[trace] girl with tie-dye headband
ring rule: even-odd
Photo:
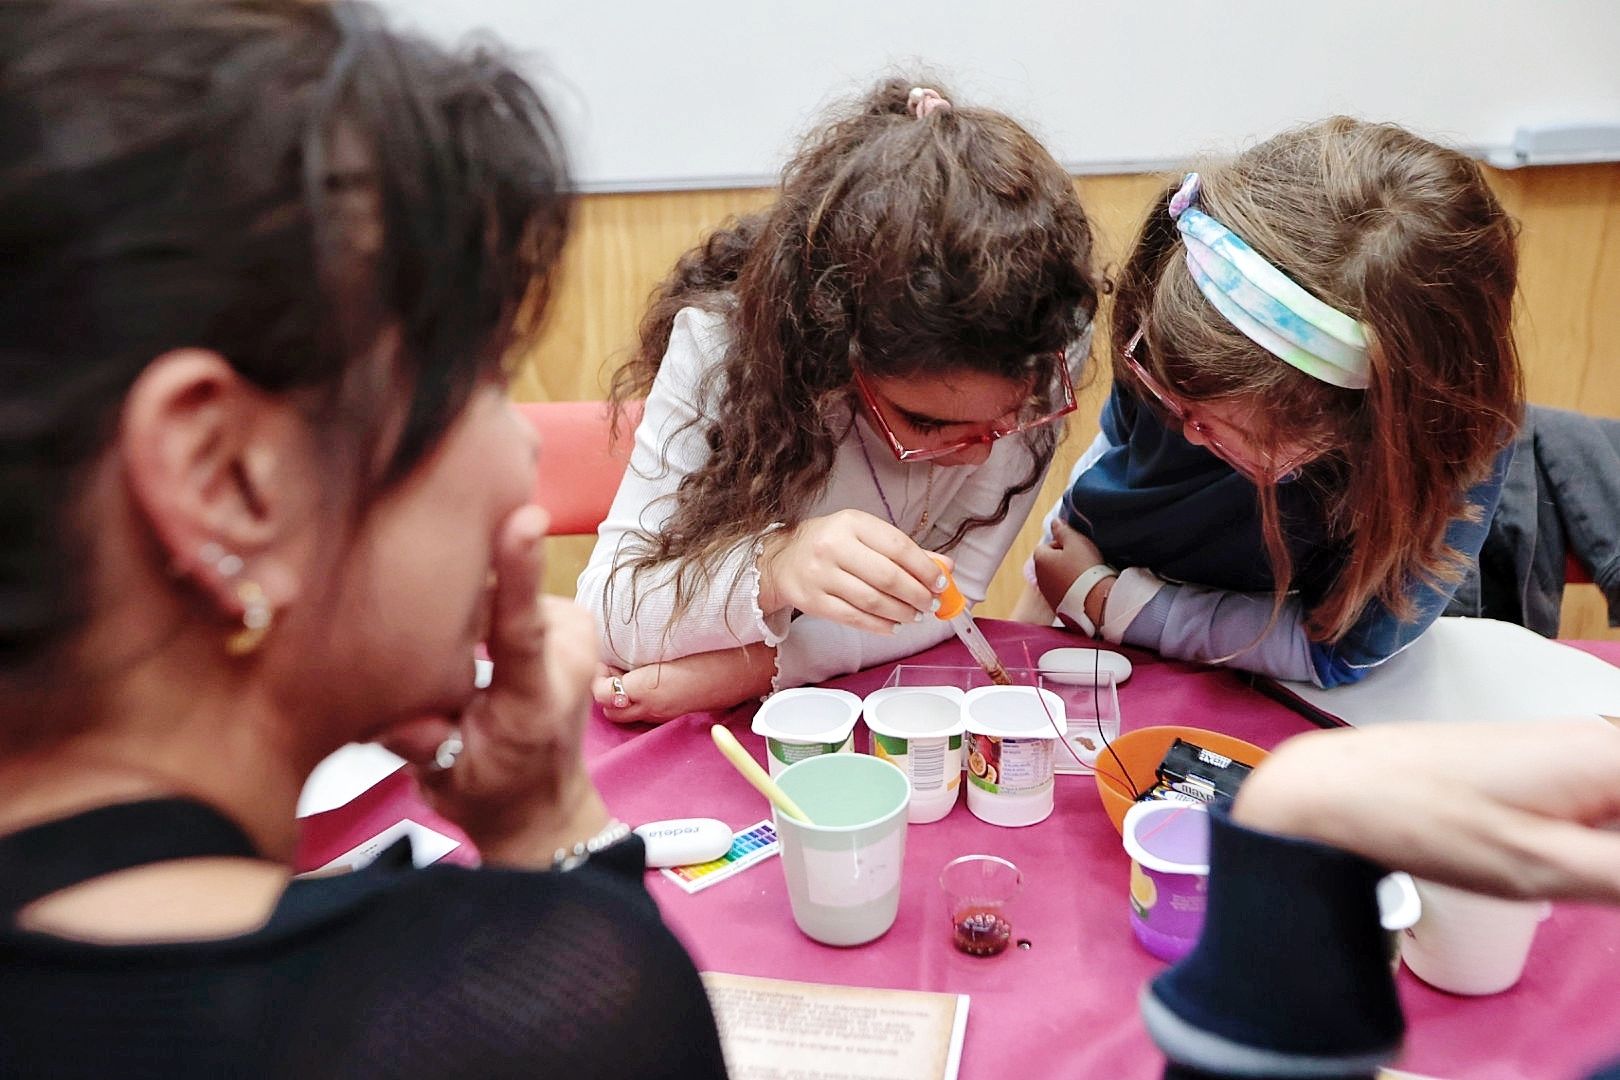
[[[1277,136],[1228,162],[1213,164],[1173,182],[1152,208],[1120,277],[1112,317],[1115,387],[1101,417],[1102,433],[1079,461],[1032,568],[1043,605],[1026,596],[1022,615],[1052,611],[1070,626],[1179,658],[1220,662],[1328,687],[1352,681],[1414,640],[1442,612],[1480,547],[1496,505],[1522,406],[1522,381],[1510,326],[1517,267],[1516,230],[1472,161],[1396,127],[1338,118]]]

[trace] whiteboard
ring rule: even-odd
[[[1228,152],[1292,125],[1338,112],[1399,123],[1480,156],[1511,144],[1516,128],[1577,123],[1620,123],[1620,0],[933,0],[906,4],[895,0],[381,0],[396,22],[450,42],[482,28],[516,49],[562,119],[582,190],[647,190],[768,184],[821,108],[868,85],[880,74],[930,66],[964,100],[1003,109],[1024,122],[1074,172],[1137,172],[1174,168],[1201,152]]]

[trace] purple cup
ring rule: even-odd
[[[1163,960],[1176,961],[1191,951],[1201,933],[1207,901],[1209,836],[1209,818],[1204,804],[1156,800],[1134,804],[1126,814],[1122,830],[1124,847],[1132,860],[1130,891],[1131,925],[1137,939],[1149,953]]]

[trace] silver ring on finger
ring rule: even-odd
[[[629,707],[631,700],[626,692],[622,677],[616,675],[609,678],[609,683],[612,693],[611,706],[617,709],[623,709]]]
[[[464,748],[464,742],[458,731],[454,732],[441,742],[435,752],[431,767],[432,771],[439,772],[447,771],[453,767]]]

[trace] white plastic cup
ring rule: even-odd
[[[771,776],[776,777],[790,765],[806,758],[835,753],[853,753],[853,731],[863,703],[855,694],[837,689],[804,687],[780,691],[769,696],[755,714],[750,730],[766,739],[768,767]]]
[[[908,775],[912,790],[908,821],[916,824],[931,823],[945,817],[957,803],[963,765],[963,691],[954,687],[887,687],[866,696],[862,714],[872,737],[872,755],[891,762]]]
[[[1044,821],[1054,808],[1054,748],[1066,725],[1063,700],[1054,692],[1034,687],[1000,685],[975,688],[965,694],[968,807],[973,814],[988,823],[1008,827],[1023,827]]]
[[[1517,901],[1486,896],[1420,879],[1416,883],[1422,910],[1417,922],[1403,931],[1401,958],[1415,975],[1435,988],[1459,995],[1488,995],[1505,991],[1517,983],[1523,973],[1538,925],[1550,913],[1550,905],[1542,901]]]
[[[794,920],[805,935],[830,946],[852,946],[872,941],[888,931],[897,917],[910,787],[907,775],[891,763],[869,755],[831,754],[804,759],[783,769],[776,781],[816,824],[809,825],[773,809],[775,825],[781,844],[780,856]]]

